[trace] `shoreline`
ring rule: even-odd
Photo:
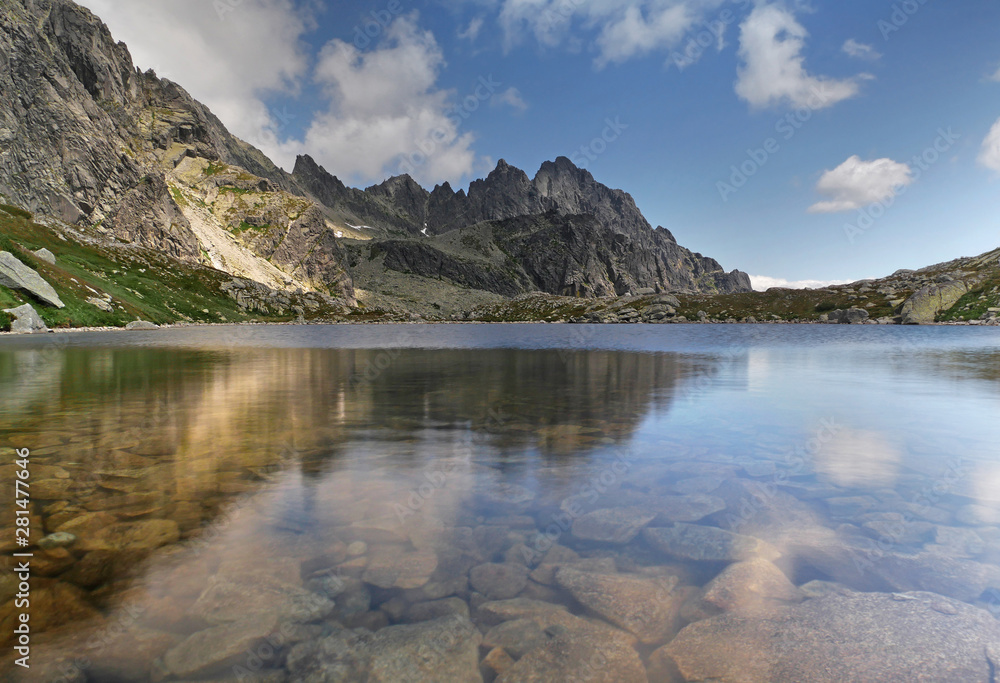
[[[153,330],[129,330],[124,327],[95,327],[49,328],[47,332],[19,333],[0,331],[0,338],[11,337],[39,336],[49,334],[68,334],[92,332],[153,332],[165,330],[196,328],[247,327],[280,327],[301,326],[305,327],[379,325],[409,326],[420,325],[557,325],[634,326],[638,325],[659,326],[684,325],[772,325],[776,326],[805,325],[840,327],[842,324],[816,321],[759,321],[752,323],[733,321],[687,321],[663,323],[578,323],[524,320],[491,322],[470,320],[455,321],[443,320],[421,320],[417,321],[376,321],[354,322],[347,321],[315,322],[249,322],[227,323],[196,323],[164,324]],[[1000,327],[1000,320],[984,321],[960,321],[938,322],[919,325],[908,325],[868,322],[850,325],[854,327]]]

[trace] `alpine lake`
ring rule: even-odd
[[[994,328],[766,325],[407,325],[399,326],[238,326],[0,338],[0,541],[4,563],[0,578],[0,679],[14,681],[440,682],[763,683],[899,682],[996,683],[1000,668],[1000,339]],[[30,670],[18,665],[16,633],[25,613],[30,627]],[[17,554],[30,554],[30,607],[21,605]],[[18,509],[28,509],[30,545],[17,547]],[[14,487],[26,464],[27,504]]]

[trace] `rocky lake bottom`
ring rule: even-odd
[[[1000,667],[1000,342],[994,329],[778,326],[414,326],[194,328],[120,334],[86,333],[0,340],[0,483],[0,546],[4,553],[0,584],[0,678],[15,681],[212,681],[299,682],[395,681],[815,683],[841,681],[995,683]],[[31,670],[15,666],[12,635],[19,616],[15,569],[15,449],[30,450]]]

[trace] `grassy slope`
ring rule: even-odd
[[[61,238],[57,231],[29,220],[23,212],[0,207],[0,249],[8,250],[37,270],[56,290],[66,305],[65,309],[55,309],[33,300],[25,293],[0,286],[0,310],[31,302],[49,327],[122,326],[138,318],[161,324],[183,321],[208,322],[234,322],[250,320],[282,321],[290,318],[269,318],[247,314],[220,290],[220,285],[232,279],[229,275],[206,267],[180,263],[160,254],[142,249],[126,247],[103,247]],[[112,297],[113,313],[106,312],[85,301],[91,297],[102,298],[105,293]],[[30,252],[45,247],[57,256],[57,264],[51,265],[32,256]],[[1,313],[0,328],[9,329],[9,317]]]

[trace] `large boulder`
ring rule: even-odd
[[[884,683],[938,682],[993,683],[1000,660],[1000,624],[985,610],[931,593],[854,593],[813,599],[792,607],[777,607],[769,611],[738,611],[694,623],[684,629],[673,641],[653,654],[653,660],[672,659],[684,681],[712,681],[716,683],[769,683],[773,681],[795,681],[799,683],[832,683],[836,681],[877,681]]]
[[[949,309],[970,290],[965,282],[958,280],[929,285],[915,292],[903,305],[901,312],[903,325],[916,325],[933,323],[938,313]]]
[[[23,290],[46,304],[59,308],[64,308],[64,304],[52,286],[41,277],[37,272],[20,261],[11,252],[0,252],[0,284],[9,288]]]
[[[9,313],[15,317],[11,324],[11,332],[19,334],[43,333],[48,331],[47,326],[30,304],[25,304],[19,307],[11,309],[4,309],[4,313]]]
[[[828,315],[829,322],[843,324],[861,324],[867,321],[870,317],[868,312],[862,309],[854,308],[844,310],[835,310]]]

